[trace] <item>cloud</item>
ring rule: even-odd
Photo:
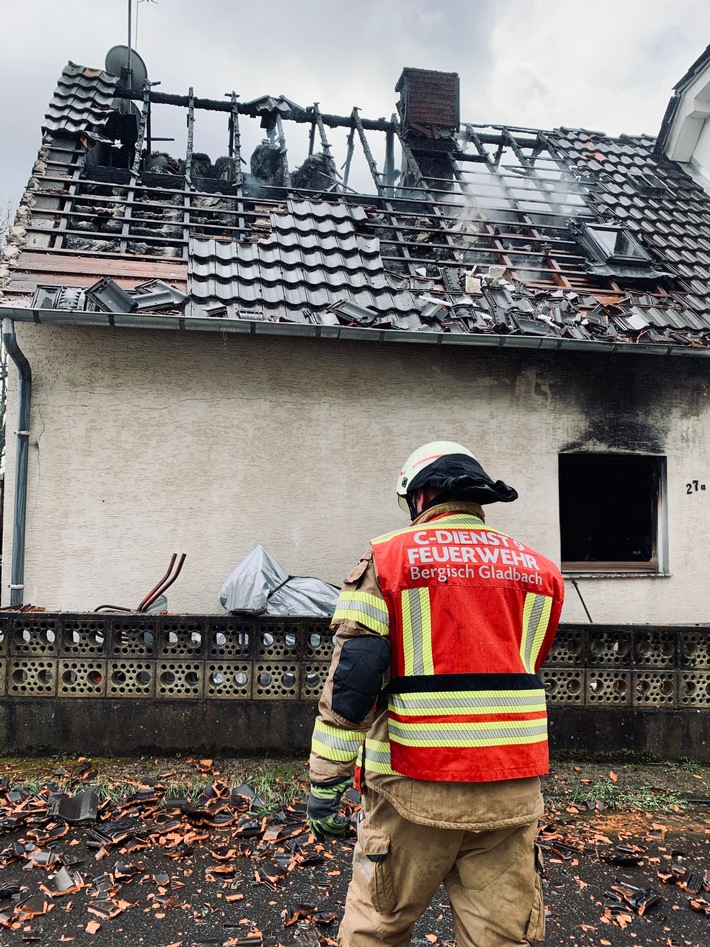
[[[672,87],[702,50],[702,36],[710,36],[710,5],[703,0],[405,0],[272,0],[268,3],[237,3],[232,0],[162,0],[137,4],[138,49],[160,91],[185,94],[191,85],[199,96],[220,99],[233,89],[246,101],[266,93],[283,94],[306,106],[318,100],[323,111],[347,115],[355,104],[369,117],[390,116],[395,106],[394,86],[404,65],[459,72],[461,79],[461,113],[464,120],[548,128],[563,124],[605,129],[611,133],[657,131]],[[36,0],[13,4],[1,38],[0,81],[5,92],[0,107],[4,141],[12,144],[0,152],[0,192],[17,202],[27,180],[40,142],[40,123],[66,60],[102,67],[107,49],[127,41],[126,0]],[[215,156],[226,151],[227,134],[224,116],[202,118],[197,127],[196,147]],[[162,134],[177,141],[165,146],[178,155],[184,151],[185,114],[173,109],[156,118]],[[294,165],[303,146],[304,129],[289,129],[290,158]],[[332,132],[340,161],[344,160],[343,134]],[[259,135],[245,124],[245,149]]]
[[[694,0],[597,0],[593,4],[563,0],[502,0],[490,37],[493,68],[484,88],[492,111],[486,110],[484,121],[508,122],[525,126],[552,127],[563,124],[604,130],[611,134],[657,132],[674,84],[703,50],[702,37],[710,36],[710,5]],[[526,74],[542,83],[544,94],[535,86],[526,89],[523,79]]]

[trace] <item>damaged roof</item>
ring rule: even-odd
[[[192,239],[189,246],[188,265],[191,298],[200,305],[225,304],[232,313],[259,311],[263,316],[301,317],[307,312],[320,312],[339,302],[350,302],[361,308],[372,310],[371,317],[406,315],[416,313],[416,301],[401,278],[385,272],[378,237],[357,231],[367,226],[368,216],[363,207],[319,202],[286,200],[284,210],[272,209],[268,216],[270,231],[267,236],[248,242]]]
[[[117,76],[68,63],[43,123],[44,140],[0,265],[4,314],[37,321],[106,323],[190,328],[267,326],[357,327],[360,338],[451,337],[477,344],[510,342],[543,347],[588,346],[658,351],[710,349],[710,198],[684,170],[655,149],[655,139],[562,128],[550,131],[458,122],[458,75],[405,68],[397,85],[399,118],[367,120],[355,108],[349,116],[326,115],[315,105],[305,108],[282,96],[263,95],[241,104],[235,93],[222,102],[157,92],[125,90]],[[155,104],[187,110],[187,151],[178,157],[157,150],[151,137]],[[204,110],[226,112],[228,131],[223,155],[212,159],[193,150],[195,124]],[[309,127],[309,151],[294,169],[286,139],[289,123]],[[264,137],[246,162],[241,152],[240,121],[257,121]],[[335,158],[328,131],[348,130],[344,162]]]
[[[99,69],[88,69],[70,61],[64,69],[42,125],[42,131],[49,132],[78,133],[101,128],[106,124],[114,108],[114,97],[119,78]]]

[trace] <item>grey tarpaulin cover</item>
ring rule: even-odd
[[[251,552],[233,571],[225,581],[219,596],[220,604],[231,613],[247,613],[259,615],[289,616],[330,617],[334,612],[339,593],[337,587],[316,578],[290,576],[273,556],[261,545],[257,545]]]

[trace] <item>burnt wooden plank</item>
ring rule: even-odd
[[[81,276],[107,276],[128,278],[133,277],[143,280],[158,278],[166,281],[187,280],[187,265],[185,261],[162,261],[135,259],[128,256],[109,257],[105,255],[97,256],[60,256],[54,253],[46,254],[29,251],[24,251],[19,256],[15,272],[27,274],[32,272],[46,274]]]
[[[33,294],[37,286],[61,286],[68,285],[84,287],[90,286],[97,282],[96,276],[83,274],[74,276],[69,279],[65,276],[53,273],[44,273],[33,278],[31,274],[25,274],[25,278],[14,279],[4,290],[4,298]],[[134,277],[112,276],[123,289],[133,289],[145,281],[145,277]],[[187,284],[186,279],[171,279],[170,284],[185,293]]]

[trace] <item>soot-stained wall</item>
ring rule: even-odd
[[[577,583],[594,622],[687,623],[707,621],[710,598],[706,576],[710,530],[710,480],[707,364],[704,359],[555,352],[359,342],[18,324],[17,338],[32,367],[34,384],[30,442],[25,600],[55,610],[90,610],[104,603],[134,607],[163,574],[172,551],[188,554],[181,577],[169,593],[169,609],[184,612],[221,612],[217,593],[230,570],[258,543],[263,543],[293,575],[315,575],[338,584],[374,535],[407,524],[393,496],[396,476],[406,455],[426,440],[454,439],[470,447],[490,474],[516,486],[521,497],[513,504],[488,507],[488,521],[559,562],[558,455],[564,451],[633,451],[667,456],[667,510],[670,577],[580,578]],[[7,602],[12,524],[16,374],[11,365],[6,486],[3,600]],[[576,589],[568,584],[565,621],[588,621]],[[595,504],[595,496],[580,495],[579,504]]]

